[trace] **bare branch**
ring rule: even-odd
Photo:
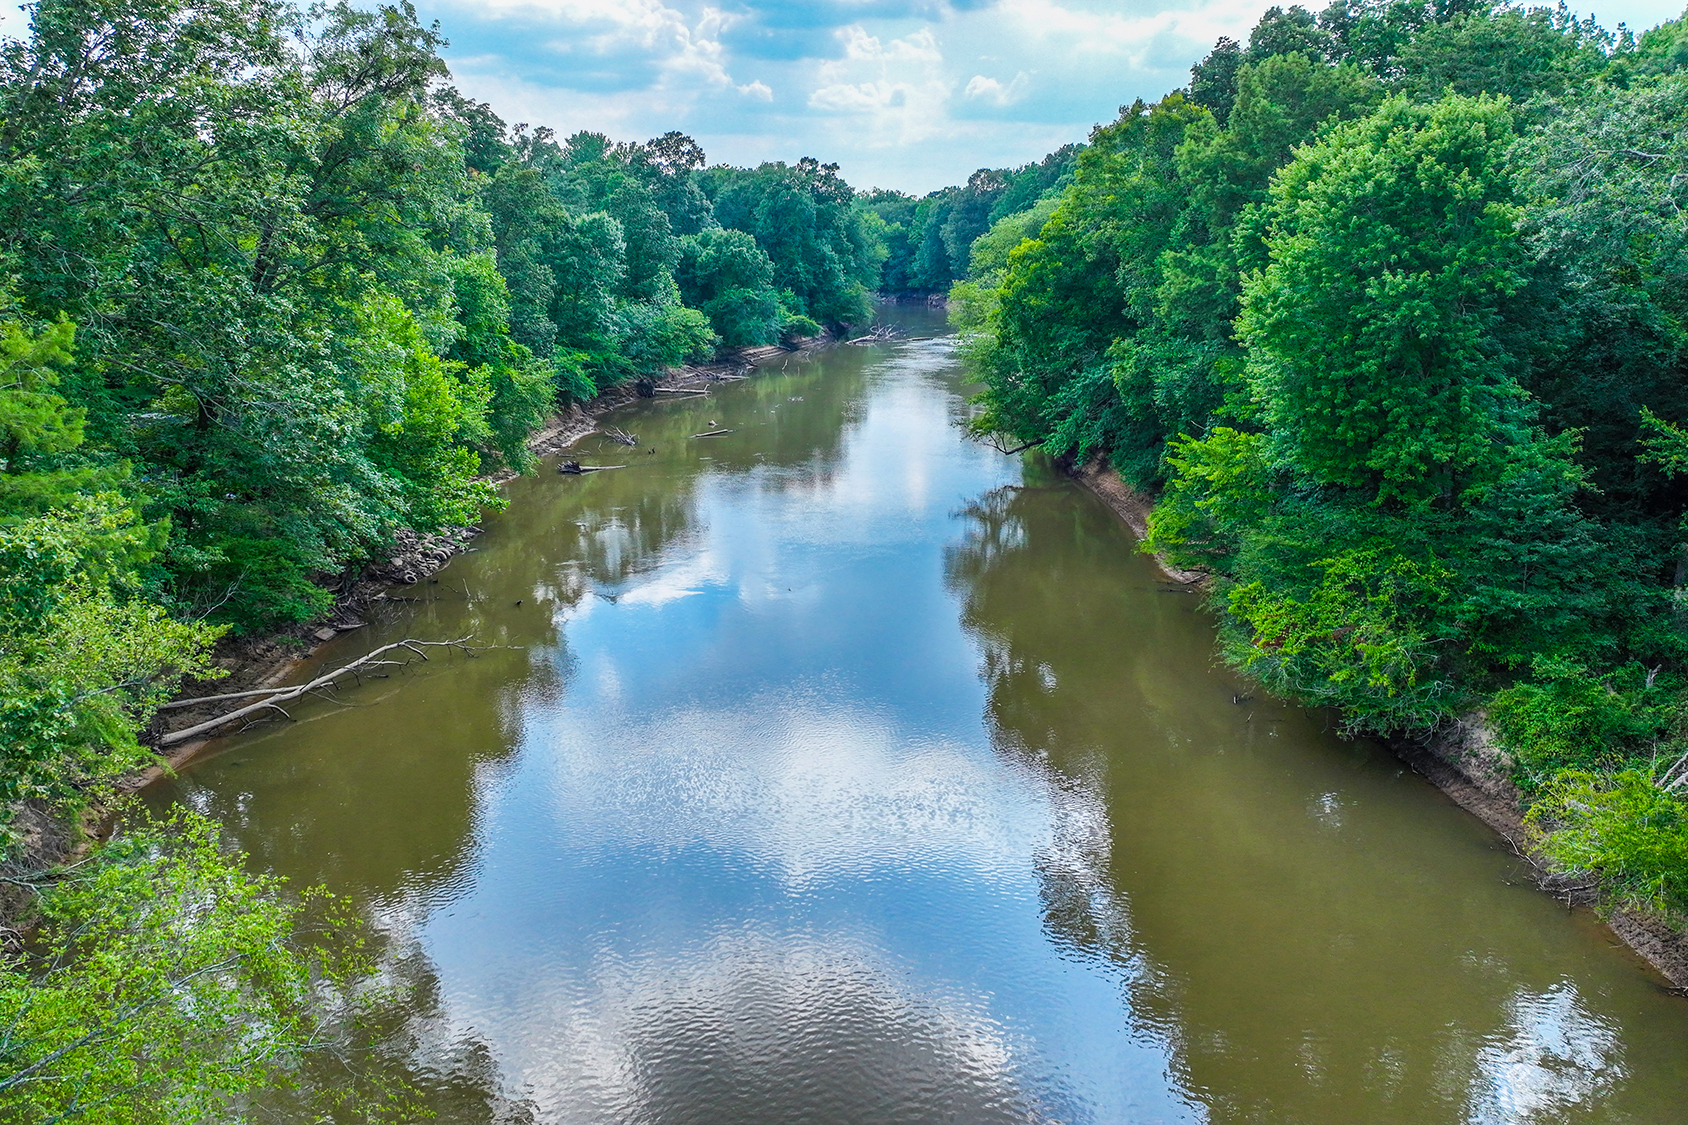
[[[269,708],[285,711],[277,705],[324,688],[343,675],[354,674],[358,669],[394,663],[377,659],[388,652],[403,648],[427,660],[426,647],[453,647],[473,656],[473,650],[468,647],[469,636],[455,640],[443,641],[423,641],[410,638],[382,646],[350,663],[300,685],[263,691],[269,698],[252,703],[220,716],[162,736],[158,741],[161,747],[174,745],[197,736],[208,734],[230,722]],[[245,697],[252,693],[232,693],[222,698]],[[204,702],[218,697],[208,697]]]

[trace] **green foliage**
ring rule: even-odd
[[[720,226],[750,234],[771,263],[775,288],[790,294],[786,312],[829,326],[867,323],[871,316],[867,287],[878,285],[885,250],[876,237],[879,228],[855,208],[855,194],[838,175],[838,167],[806,157],[793,166],[782,163],[764,164],[753,170],[716,166],[699,173],[699,185],[710,200]]]
[[[712,329],[726,347],[742,347],[774,343],[782,324],[780,295],[773,285],[773,264],[757,244],[755,238],[743,231],[717,228],[704,230],[683,239],[676,279],[686,304],[707,314]]]
[[[1527,818],[1546,854],[1565,871],[1599,873],[1608,900],[1617,905],[1652,907],[1681,917],[1688,912],[1688,808],[1680,798],[1658,786],[1649,774],[1632,769],[1608,774],[1572,769],[1555,777],[1542,791]]]
[[[1600,509],[1625,522],[1680,510],[1682,497],[1650,460],[1639,458],[1643,410],[1665,419],[1688,419],[1688,289],[1680,281],[1688,267],[1688,215],[1681,206],[1681,185],[1688,182],[1688,140],[1680,125],[1688,108],[1688,74],[1632,83],[1628,90],[1599,84],[1570,99],[1543,101],[1540,122],[1514,146],[1527,201],[1524,236],[1539,264],[1543,314],[1531,326],[1545,358],[1530,374],[1528,386],[1543,404],[1543,420],[1555,429],[1580,431]]]
[[[1149,516],[1146,549],[1168,556],[1180,566],[1227,569],[1242,530],[1260,524],[1272,507],[1272,471],[1265,454],[1264,435],[1216,425],[1202,440],[1183,436],[1170,444],[1166,457],[1171,473],[1165,492]]]
[[[357,319],[357,360],[363,372],[371,424],[371,462],[399,487],[399,512],[409,525],[427,531],[472,520],[481,507],[498,505],[496,492],[476,476],[481,462],[473,447],[491,436],[485,420],[492,393],[484,368],[469,369],[440,359],[430,348],[417,319],[398,299],[376,293],[367,300]]]
[[[1667,476],[1674,477],[1688,473],[1688,431],[1659,417],[1643,406],[1640,412],[1643,430],[1641,441],[1643,452],[1640,458],[1643,462],[1658,465]]]
[[[970,253],[970,274],[966,280],[958,281],[950,288],[949,316],[952,323],[965,334],[981,333],[988,330],[997,307],[997,293],[1006,274],[1010,254],[1022,242],[1036,237],[1055,211],[1059,200],[1052,195],[1040,199],[1027,209],[1007,214],[996,220],[989,229],[974,240]]]
[[[510,338],[511,308],[508,288],[491,255],[484,252],[455,260],[452,264],[453,285],[460,327],[449,357],[476,372],[472,381],[484,381],[491,391],[486,417],[491,447],[483,451],[497,454],[507,465],[521,470],[529,467],[532,461],[525,439],[544,422],[555,396],[554,374],[548,365],[537,361],[530,350]]]
[[[1189,95],[1191,101],[1208,109],[1222,127],[1226,123],[1237,94],[1237,73],[1244,60],[1244,51],[1241,45],[1228,37],[1221,37],[1210,54],[1193,67]]]
[[[645,372],[676,366],[688,360],[709,358],[715,338],[707,313],[682,305],[677,288],[670,283],[670,289],[661,299],[624,305],[620,311],[621,352],[636,371]]]
[[[1624,85],[1635,79],[1688,72],[1688,14],[1643,32],[1631,51],[1621,54],[1613,62],[1613,78],[1618,85]]]
[[[76,804],[87,788],[150,759],[135,736],[184,675],[214,677],[204,655],[221,630],[198,622],[178,622],[140,595],[139,571],[157,555],[168,525],[146,522],[131,499],[106,485],[128,483],[120,471],[86,472],[73,462],[83,441],[82,412],[56,393],[58,370],[71,364],[74,327],[62,319],[34,333],[15,320],[0,323],[0,438],[8,455],[0,466],[0,691],[0,822],[9,819],[19,800],[41,797],[66,807]]]
[[[1309,704],[1346,708],[1353,728],[1383,731],[1431,726],[1448,706],[1451,684],[1435,675],[1435,608],[1449,596],[1452,574],[1433,556],[1414,558],[1383,540],[1372,538],[1333,556],[1312,558],[1296,568],[1268,564],[1258,569],[1268,577],[1233,585],[1227,594],[1227,654],[1233,663],[1277,691],[1305,699]],[[1316,553],[1320,544],[1300,542],[1283,552],[1280,544],[1252,542],[1245,550],[1304,557]],[[1305,530],[1284,520],[1263,534],[1295,535]]]
[[[82,444],[84,412],[71,407],[57,391],[59,380],[58,370],[71,362],[75,328],[64,318],[33,334],[15,319],[0,323],[0,472],[19,473],[29,460],[66,451]]]
[[[368,967],[346,919],[337,917],[334,941],[312,940],[301,926],[303,903],[285,903],[278,879],[249,876],[222,851],[215,826],[200,816],[185,811],[166,822],[141,825],[49,882],[41,901],[42,930],[27,952],[0,966],[0,1105],[8,1122],[82,1120],[131,1125],[252,1120],[251,1094],[289,1082],[303,1059],[345,1039],[354,1010],[351,988]],[[378,1104],[355,1107],[369,1115],[384,1109]]]
[[[1277,456],[1310,481],[1358,490],[1371,499],[1417,502],[1453,493],[1488,457],[1516,414],[1518,361],[1495,330],[1501,301],[1521,288],[1522,250],[1514,234],[1519,215],[1503,165],[1512,125],[1504,102],[1453,97],[1424,108],[1396,98],[1365,120],[1339,128],[1289,162],[1274,184],[1267,238],[1271,263],[1246,283],[1237,332],[1249,349],[1249,378]]]
[[[971,275],[952,289],[952,310],[985,389],[974,431],[1083,462],[1105,456],[1132,484],[1159,491],[1146,547],[1209,573],[1227,658],[1282,693],[1339,709],[1351,729],[1429,728],[1484,706],[1527,791],[1544,795],[1543,827],[1561,826],[1567,863],[1605,871],[1619,894],[1665,903],[1687,877],[1672,793],[1614,777],[1684,751],[1688,496],[1680,480],[1688,459],[1688,285],[1688,155],[1682,123],[1688,100],[1681,20],[1631,39],[1559,10],[1521,10],[1483,3],[1340,0],[1321,11],[1269,9],[1244,45],[1224,39],[1193,69],[1188,93],[1123,108],[1119,120],[1096,131],[1047,218],[1004,222],[974,245]],[[936,255],[931,234],[917,244],[914,200],[874,203],[899,225],[911,256]],[[1559,785],[1563,769],[1593,772]]]
[[[1446,22],[1427,26],[1402,50],[1399,61],[1407,76],[1403,85],[1420,97],[1433,97],[1445,91],[1470,96],[1485,94],[1507,97],[1520,104],[1539,94],[1557,94],[1574,85],[1586,83],[1606,67],[1606,50],[1613,40],[1590,21],[1576,22],[1565,9],[1534,8],[1527,11],[1503,7],[1492,10],[1467,12]]]
[[[1089,147],[1078,155],[1073,181],[1035,239],[1027,239],[1011,252],[992,319],[992,346],[978,353],[987,387],[986,410],[976,425],[998,429],[1018,442],[1039,441],[1058,455],[1108,445],[1117,464],[1154,445],[1180,423],[1166,423],[1153,408],[1140,411],[1121,403],[1108,360],[1115,340],[1133,335],[1148,302],[1154,279],[1133,264],[1155,259],[1171,235],[1183,196],[1176,181],[1176,151],[1191,124],[1208,118],[1207,112],[1175,94],[1156,106],[1134,105],[1117,122],[1094,132]]]
[[[1655,683],[1657,669],[1652,676],[1635,662],[1604,673],[1562,657],[1542,656],[1532,664],[1530,677],[1496,692],[1486,709],[1498,735],[1516,760],[1519,782],[1533,789],[1564,769],[1614,769],[1654,753],[1661,742],[1669,740],[1678,719],[1676,698],[1669,682]]]

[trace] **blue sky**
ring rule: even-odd
[[[1084,136],[1136,97],[1154,98],[1187,82],[1189,68],[1221,34],[1242,38],[1271,0],[509,0],[416,0],[421,17],[439,21],[452,46],[445,53],[462,91],[492,104],[507,121],[551,126],[564,135],[583,128],[604,132],[619,140],[642,140],[676,128],[697,137],[713,160],[747,164],[811,155],[840,164],[849,183],[922,192],[964,180],[974,169],[1022,164]],[[1645,28],[1681,13],[1683,0],[1578,0],[1605,25]],[[23,34],[28,22],[11,6],[0,6],[0,35]]]
[[[1221,34],[1242,38],[1268,4],[1255,0],[625,0],[418,0],[423,18],[438,20],[452,44],[446,56],[464,93],[490,102],[506,120],[549,125],[564,134],[586,127],[623,139],[643,139],[677,128],[699,139],[712,160],[746,164],[811,155],[839,163],[851,184],[923,191],[962,181],[976,168],[1023,164],[1087,133],[1137,96],[1152,98],[1187,82],[1189,68]],[[1605,26],[1648,27],[1680,13],[1682,0],[1595,0],[1591,10]]]

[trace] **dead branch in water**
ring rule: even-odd
[[[693,438],[701,438],[724,435],[733,431],[729,428],[722,428],[692,435]]]
[[[607,426],[601,431],[613,441],[624,446],[634,447],[639,443],[636,436],[617,427]]]
[[[385,654],[403,648],[427,660],[426,647],[453,647],[472,655],[474,651],[468,647],[469,636],[460,639],[447,641],[424,641],[410,638],[382,646],[352,662],[300,685],[262,689],[259,693],[245,692],[180,701],[172,705],[178,707],[261,694],[268,697],[217,717],[162,736],[159,740],[160,747],[173,745],[210,732],[234,720],[268,709],[282,710],[279,704],[332,685],[341,677],[350,674],[355,676],[360,669],[402,663],[377,659]]]

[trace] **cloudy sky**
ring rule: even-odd
[[[1187,82],[1189,68],[1221,34],[1241,39],[1272,0],[415,0],[423,20],[437,20],[452,43],[446,55],[462,91],[492,104],[507,121],[551,126],[564,135],[585,128],[639,141],[676,128],[696,136],[713,160],[747,164],[811,155],[840,163],[850,183],[920,192],[963,181],[974,169],[1026,163],[1086,134],[1136,97],[1154,98]],[[1680,14],[1684,0],[1573,0],[1605,25],[1645,28]],[[23,34],[28,20],[9,5],[0,5],[0,36]],[[1324,0],[1301,0],[1317,10]]]
[[[506,120],[550,125],[565,134],[586,127],[623,139],[644,139],[677,128],[699,139],[713,162],[749,163],[811,155],[840,163],[849,183],[921,192],[964,180],[975,168],[1025,163],[1085,134],[1135,97],[1153,98],[1187,82],[1189,68],[1221,34],[1243,38],[1269,0],[421,0],[423,18],[438,20],[452,44],[446,55],[464,93],[490,102]],[[1679,13],[1682,0],[1592,0],[1601,23],[1647,27]]]

